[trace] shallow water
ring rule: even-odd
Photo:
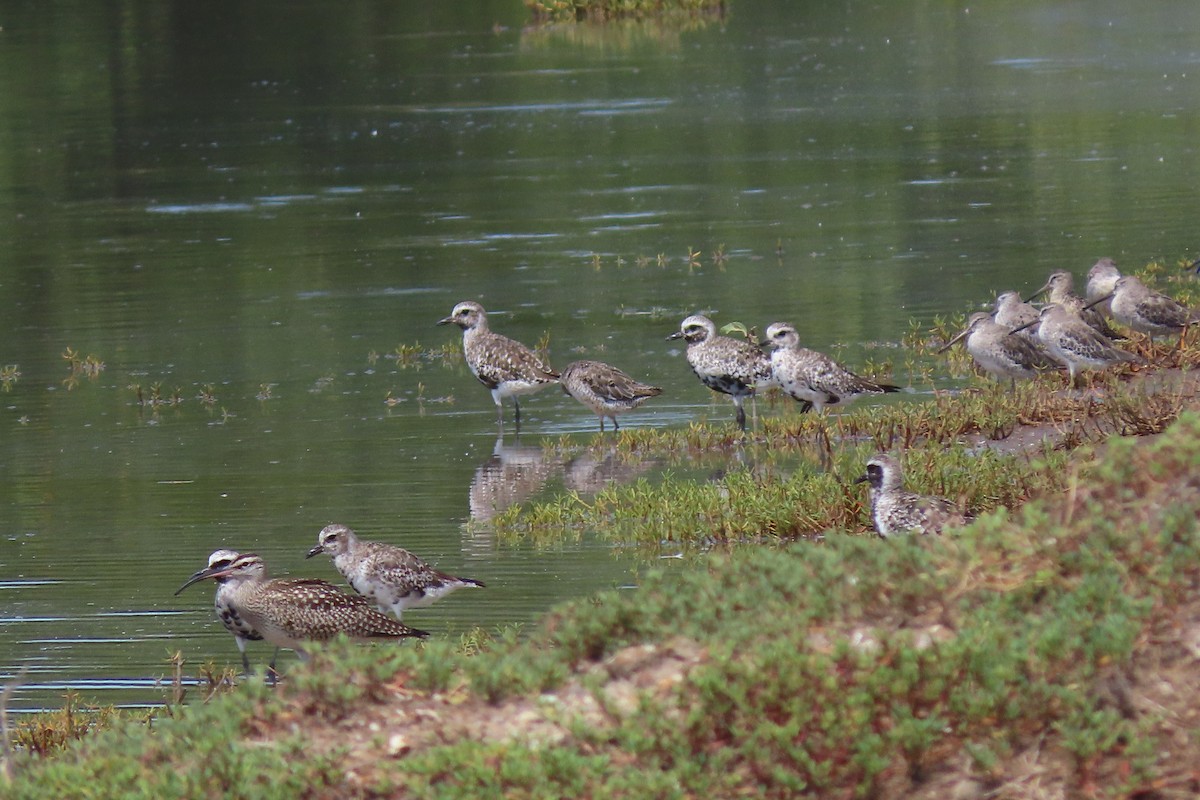
[[[260,552],[277,573],[337,578],[329,564],[302,558],[322,526],[335,519],[489,585],[405,617],[440,636],[531,621],[554,603],[606,587],[636,585],[637,561],[588,537],[550,552],[497,545],[482,522],[494,505],[594,484],[602,465],[542,459],[541,437],[571,434],[586,442],[596,419],[558,391],[527,398],[522,433],[497,443],[494,406],[461,363],[394,358],[399,345],[431,350],[456,341],[457,331],[434,325],[461,298],[483,302],[497,330],[531,344],[546,336],[553,363],[600,357],[666,390],[622,424],[678,427],[702,417],[727,425],[733,409],[698,385],[669,335],[693,311],[760,327],[779,318],[796,323],[806,343],[851,363],[904,359],[896,346],[910,326],[981,305],[1005,288],[1032,292],[1054,268],[1082,273],[1101,254],[1131,267],[1192,248],[1200,53],[1186,34],[1200,24],[1200,7],[1178,1],[1136,11],[1119,3],[1012,3],[996,9],[897,3],[732,3],[729,16],[677,30],[624,26],[576,31],[528,29],[519,3],[457,3],[416,11],[401,2],[295,3],[283,18],[237,4],[106,7],[67,1],[47,15],[31,8],[0,12],[0,72],[9,88],[0,152],[0,294],[5,308],[0,365],[17,365],[21,378],[0,396],[0,675],[23,674],[14,707],[57,706],[67,686],[100,703],[159,703],[168,654],[235,664],[235,646],[213,617],[208,586],[173,592],[219,546]],[[97,377],[72,376],[67,351],[104,362]],[[179,405],[139,406],[141,399],[181,397]]]

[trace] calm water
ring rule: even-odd
[[[56,706],[67,686],[103,703],[157,703],[168,653],[235,663],[234,643],[212,616],[209,586],[171,595],[217,546],[261,552],[277,572],[336,578],[327,560],[303,561],[321,526],[335,520],[411,549],[442,567],[489,583],[405,619],[442,635],[530,620],[554,603],[602,588],[635,585],[638,563],[591,540],[550,552],[496,544],[483,523],[493,506],[595,481],[596,465],[542,459],[542,436],[592,436],[596,419],[559,392],[529,398],[521,437],[498,439],[490,397],[460,365],[398,363],[397,346],[441,347],[459,336],[434,324],[460,299],[480,299],[497,329],[531,344],[546,336],[556,366],[583,355],[605,359],[667,390],[624,424],[680,427],[697,418],[732,419],[728,402],[712,402],[666,335],[697,309],[723,322],[795,321],[809,346],[834,350],[850,364],[887,358],[912,321],[967,309],[1005,289],[1034,290],[1057,267],[1081,273],[1101,254],[1130,266],[1193,248],[1200,74],[1200,6],[1193,3],[1009,3],[998,9],[916,3],[733,2],[729,18],[686,29],[527,30],[520,2],[288,4],[226,3],[64,3],[0,8],[0,75],[6,88],[0,139],[0,362],[21,372],[0,403],[0,677],[26,670],[16,707]],[[106,365],[97,377],[72,378],[68,350]],[[136,389],[184,401],[155,410],[138,405]]]

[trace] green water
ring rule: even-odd
[[[986,303],[1002,289],[1035,290],[1054,268],[1082,273],[1102,254],[1130,267],[1193,248],[1200,74],[1200,5],[1173,1],[1135,10],[1122,3],[1021,2],[970,9],[938,3],[731,2],[729,16],[676,30],[626,26],[578,31],[529,29],[521,3],[63,3],[0,7],[0,238],[0,362],[21,372],[0,400],[0,677],[22,676],[14,707],[56,706],[68,686],[101,703],[158,703],[169,652],[233,664],[237,650],[212,616],[209,586],[171,594],[219,546],[259,552],[277,572],[336,578],[329,563],[302,559],[322,526],[336,520],[488,584],[405,618],[440,635],[531,620],[553,603],[607,587],[635,585],[638,562],[593,540],[547,552],[496,544],[483,521],[491,506],[580,485],[594,470],[541,457],[543,436],[592,436],[596,418],[558,391],[527,398],[522,432],[498,445],[493,402],[460,363],[390,358],[401,345],[433,349],[457,341],[457,330],[434,325],[461,299],[479,299],[497,330],[531,344],[547,336],[553,364],[598,357],[666,390],[622,424],[679,427],[701,417],[728,425],[733,410],[698,385],[669,335],[689,312],[758,326],[789,319],[809,344],[851,363],[904,358],[896,347],[910,324]],[[72,379],[67,350],[104,362],[98,376]],[[180,405],[139,406],[141,396],[181,397]]]

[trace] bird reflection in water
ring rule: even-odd
[[[539,446],[521,445],[519,437],[507,445],[502,434],[496,440],[492,455],[477,468],[470,484],[469,497],[470,518],[477,522],[487,522],[506,509],[529,498],[542,489],[551,475],[561,467],[561,460],[558,455]]]
[[[512,505],[526,501],[542,490],[552,477],[561,476],[564,490],[583,494],[593,494],[612,484],[629,482],[654,467],[658,461],[615,452],[600,454],[588,449],[565,462],[562,455],[554,450],[532,445],[521,445],[519,438],[507,443],[501,435],[496,441],[492,455],[477,468],[470,485],[469,497],[470,517],[473,522],[488,522]]]

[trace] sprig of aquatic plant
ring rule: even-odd
[[[210,383],[206,383],[201,386],[196,399],[200,401],[205,407],[211,411],[215,405],[219,402],[214,385]]]
[[[430,364],[440,364],[445,367],[463,362],[462,346],[455,340],[432,346],[425,346],[418,342],[397,344],[393,351],[382,357],[395,362],[399,370],[421,369]],[[374,365],[380,356],[373,351],[368,354],[368,363]]]
[[[76,387],[80,378],[85,377],[94,381],[107,366],[99,357],[92,354],[82,357],[72,348],[68,346],[62,355],[63,359],[67,361],[70,369],[70,375],[62,382],[69,390]]]
[[[17,364],[6,365],[0,368],[0,390],[7,392],[11,391],[12,387],[20,380],[21,373]]]

